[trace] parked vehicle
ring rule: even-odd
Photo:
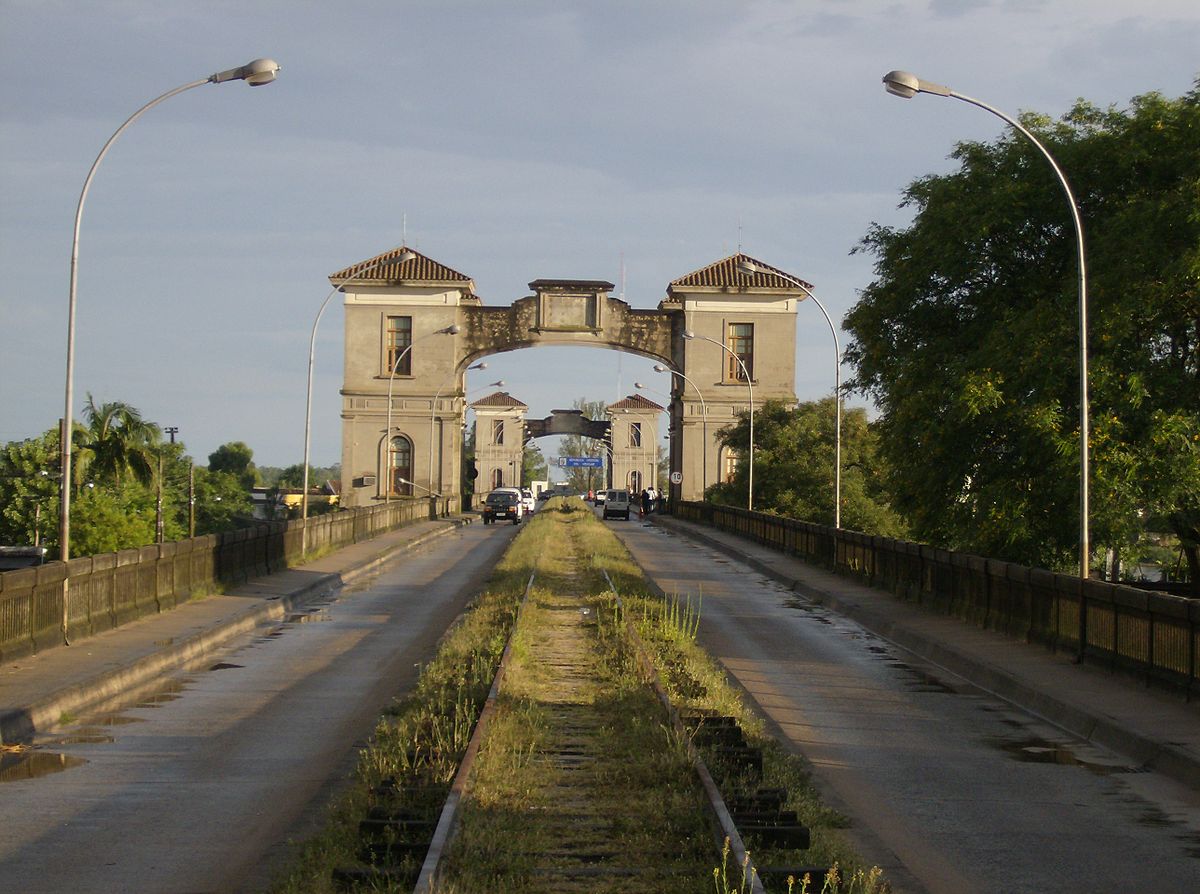
[[[511,520],[514,525],[519,524],[524,514],[524,505],[521,493],[517,488],[500,488],[489,493],[484,502],[483,509],[483,518],[484,524],[494,523],[498,520]]]
[[[606,498],[606,490],[597,490],[594,495],[593,500],[593,505],[598,506],[604,503]]]
[[[603,519],[620,516],[625,520],[629,520],[630,512],[630,495],[628,490],[620,489],[610,489],[604,492],[603,506]]]

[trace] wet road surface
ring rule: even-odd
[[[1200,891],[1200,795],[1152,773],[1141,772],[1121,756],[1073,738],[939,668],[928,665],[850,621],[809,601],[707,546],[635,520],[608,522],[665,593],[703,595],[700,639],[754,699],[787,743],[808,758],[831,803],[850,815],[861,850],[886,870],[898,892],[1043,892]]]
[[[0,887],[21,892],[224,892],[262,890],[288,842],[315,828],[330,797],[353,769],[354,747],[369,736],[382,707],[412,684],[422,663],[516,533],[511,526],[473,525],[403,555],[377,572],[276,624],[261,628],[187,673],[167,679],[133,703],[67,721],[23,754],[5,754],[0,779],[3,831],[0,837]]]

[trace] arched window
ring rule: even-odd
[[[405,482],[412,481],[413,444],[406,436],[396,436],[392,439],[389,460],[391,491],[392,495],[409,496],[413,494],[412,485]]]
[[[504,481],[503,470],[500,468],[495,468],[492,473],[491,477],[492,483],[491,489],[496,489],[504,486]]]
[[[640,471],[634,470],[629,473],[629,489],[632,495],[640,494],[642,487],[642,475]]]

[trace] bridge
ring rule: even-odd
[[[330,282],[344,291],[346,345],[342,395],[344,505],[364,506],[415,493],[451,493],[460,489],[462,429],[468,407],[463,387],[463,373],[472,364],[492,354],[543,346],[572,346],[616,350],[650,358],[673,370],[669,415],[672,432],[669,466],[680,482],[669,486],[672,500],[702,499],[704,486],[719,481],[737,459],[716,442],[717,431],[749,407],[750,393],[756,402],[774,399],[794,404],[796,307],[806,296],[798,278],[740,252],[672,280],[656,310],[637,309],[610,294],[614,284],[597,280],[537,279],[528,283],[532,294],[505,306],[485,306],[470,277],[405,246],[351,265],[331,275]],[[487,448],[477,471],[489,489],[522,463],[526,407],[516,395],[473,405],[487,410],[489,427],[475,443]],[[655,468],[633,427],[649,423],[629,415],[644,398],[633,394],[612,418],[617,422],[608,447],[617,476],[608,483],[638,490],[655,481]],[[529,420],[531,437],[567,432],[603,438],[607,430],[581,431],[554,428],[566,419]]]
[[[991,613],[966,626],[983,592],[966,561],[929,551],[907,590],[893,585],[909,576],[880,544],[740,510],[687,503],[678,516],[609,525],[662,592],[704,596],[700,637],[757,706],[776,736],[805,753],[852,820],[854,834],[901,890],[1042,889],[1066,877],[1095,888],[1136,886],[1150,860],[1163,890],[1183,890],[1194,875],[1195,794],[1200,788],[1200,726],[1195,703],[1163,692],[1170,669],[1149,666],[1128,674],[1132,659],[1109,653],[1104,638],[1113,625],[1131,643],[1148,607],[1091,591],[1086,612],[1096,623],[1080,656],[1064,626],[1058,653],[1039,641],[1040,628],[1016,625],[1044,615],[1039,593],[1068,589],[1073,578],[1041,580],[1013,568],[973,569],[994,578]],[[184,603],[72,645],[6,660],[0,683],[4,743],[24,749],[5,756],[6,842],[0,845],[0,876],[23,890],[173,890],[148,867],[168,867],[182,890],[218,890],[263,877],[277,844],[324,799],[323,779],[340,767],[342,750],[371,731],[378,707],[412,684],[416,669],[518,530],[462,524],[470,515],[431,519],[419,513],[310,562],[231,584],[226,594]],[[1161,646],[1174,637],[1165,618],[1152,639]],[[283,549],[295,539],[285,526],[273,530]],[[58,858],[88,848],[104,860]],[[1078,590],[1052,611],[1062,618]],[[319,752],[328,762],[321,768],[306,761]],[[1015,599],[1022,578],[1028,599]],[[98,716],[88,706],[111,702]],[[1000,577],[1012,581],[1001,599]]]

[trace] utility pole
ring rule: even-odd
[[[161,451],[158,457],[157,491],[156,510],[156,542],[160,544],[164,543],[163,516],[163,461]]]
[[[195,498],[194,461],[189,466],[189,538],[195,538]]]

